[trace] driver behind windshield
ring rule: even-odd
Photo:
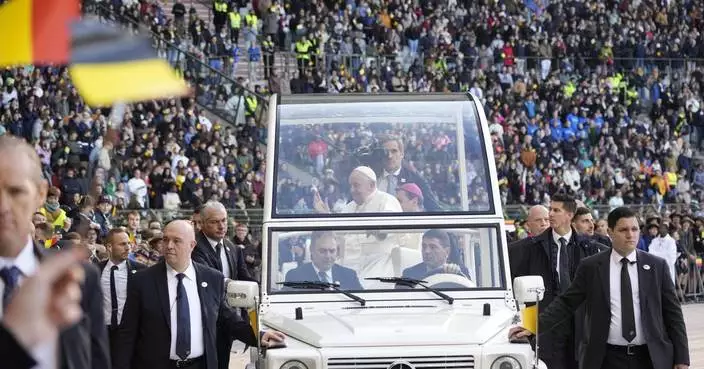
[[[338,284],[341,289],[352,290],[361,290],[363,289],[360,283],[357,273],[352,269],[340,265],[336,263],[338,256],[338,245],[334,233],[329,231],[313,231],[311,237],[310,254],[312,262],[303,264],[287,273],[285,278],[286,282],[300,282],[317,281]]]
[[[422,239],[422,262],[403,271],[402,277],[420,280],[435,274],[457,274],[469,278],[469,272],[465,265],[461,263],[454,263],[449,260],[452,253],[452,248],[448,232],[436,229],[431,229],[424,233]]]

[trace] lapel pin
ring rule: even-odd
[[[649,270],[651,269],[650,265],[646,264],[644,266],[643,264],[643,269],[645,270]]]
[[[208,285],[208,283],[206,282],[202,282],[201,285],[203,288],[207,287]]]
[[[130,271],[132,272],[130,273],[135,274],[136,272],[136,270],[134,269]]]

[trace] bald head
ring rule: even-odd
[[[541,205],[535,205],[529,209],[528,215],[525,226],[527,231],[532,235],[536,235],[541,233],[545,231],[549,226],[549,210],[545,206]]]
[[[208,201],[203,207],[200,212],[201,230],[207,237],[215,241],[220,241],[226,237],[228,229],[227,216],[227,212],[225,207],[222,203],[215,201]]]
[[[176,220],[169,223],[163,230],[163,252],[166,263],[172,268],[178,272],[184,272],[191,263],[191,254],[196,245],[194,229],[190,222],[183,220]]]

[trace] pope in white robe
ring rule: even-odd
[[[666,260],[669,267],[669,270],[674,283],[676,284],[675,266],[677,258],[677,249],[676,242],[667,232],[663,237],[661,232],[660,236],[653,239],[650,244],[648,249],[650,253]]]

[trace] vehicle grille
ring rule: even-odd
[[[411,369],[404,366],[397,368],[389,368],[392,363],[399,362],[409,363],[413,368],[420,369],[475,369],[474,357],[470,355],[448,355],[446,356],[408,357],[337,357],[328,359],[328,369]]]

